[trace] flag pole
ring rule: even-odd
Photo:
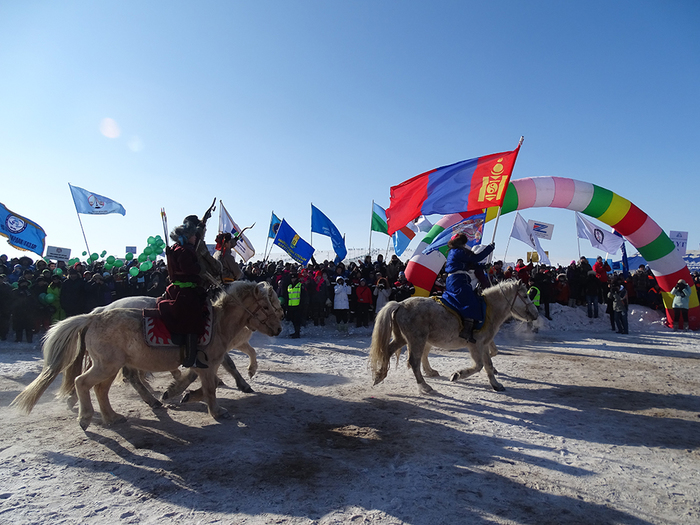
[[[266,237],[266,244],[264,252],[264,256],[263,261],[265,261],[267,257],[265,255],[267,252],[267,250],[269,242],[269,232],[268,230],[268,234]],[[272,210],[272,211],[270,223],[271,226],[274,214],[274,210]]]
[[[497,215],[491,242],[494,243],[497,229],[502,210],[502,204],[498,209]],[[515,149],[519,149],[522,144],[524,140],[524,136],[521,136],[518,145]],[[490,264],[493,256],[493,252],[489,253],[488,263]],[[513,162],[513,169],[517,158],[517,154],[516,158]],[[512,169],[511,174],[512,176]],[[507,192],[507,187],[506,190]],[[504,258],[505,260],[505,255]]]
[[[372,222],[374,210],[374,200],[372,200],[371,217],[370,223],[369,242],[369,246],[368,253],[371,257],[371,251],[372,231]]]
[[[161,215],[166,246],[169,247],[169,237],[168,232],[167,217],[166,212],[164,207],[162,207],[161,210]]]
[[[580,247],[580,242],[578,234],[578,223],[577,218],[576,216],[577,212],[575,212],[575,225],[577,233],[576,237],[577,237],[578,257],[581,258]]]
[[[87,241],[82,222],[80,218],[80,215],[78,211],[77,203],[75,202],[75,198],[71,189],[71,185],[72,184],[68,183],[69,187],[70,192],[71,190],[71,195],[74,201],[74,205],[76,209],[76,214],[78,218],[81,229],[83,235],[87,250],[88,256],[92,253],[91,252]]]

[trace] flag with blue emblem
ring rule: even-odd
[[[0,234],[8,238],[8,244],[20,250],[32,252],[42,256],[44,251],[46,233],[39,225],[28,219],[7,209],[4,204],[0,203]]]
[[[336,254],[335,262],[336,264],[342,261],[347,256],[347,251],[344,238],[336,226],[332,223],[328,217],[312,204],[311,205],[312,212],[311,219],[311,231],[330,237],[334,251]]]
[[[69,182],[69,187],[73,198],[77,213],[99,215],[104,215],[114,213],[118,213],[122,215],[126,215],[126,210],[121,204],[113,200],[95,193],[86,190],[76,186],[72,186]]]
[[[311,245],[302,239],[284,219],[283,219],[279,225],[273,244],[277,245],[281,248],[299,264],[306,265],[313,255],[314,249]]]

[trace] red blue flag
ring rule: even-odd
[[[503,201],[520,147],[520,143],[515,150],[480,157],[437,168],[414,177],[396,186],[391,187],[391,205],[386,211],[389,236],[410,222],[421,215],[457,213],[471,211],[477,212],[485,208],[501,206]]]

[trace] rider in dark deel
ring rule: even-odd
[[[201,268],[197,256],[196,247],[200,241],[198,233],[199,219],[195,214],[184,218],[183,225],[176,227],[169,236],[176,244],[166,249],[167,267],[171,283],[167,288],[163,297],[158,301],[157,306],[164,323],[171,333],[175,343],[184,342],[184,354],[183,367],[207,368],[205,353],[200,349],[203,361],[199,359],[197,344],[199,338],[205,331],[207,312],[206,303],[206,291],[201,284],[200,272]]]
[[[490,244],[477,254],[471,251],[467,246],[468,239],[464,233],[458,233],[453,236],[448,244],[449,250],[445,270],[448,274],[446,282],[446,289],[441,299],[458,312],[464,320],[464,327],[458,336],[472,343],[476,342],[473,336],[474,321],[483,321],[483,315],[480,302],[471,285],[471,280],[467,272],[479,268],[479,263],[488,257],[495,247],[494,243]]]

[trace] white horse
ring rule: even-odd
[[[11,404],[27,412],[31,411],[41,396],[60,373],[65,373],[58,396],[70,394],[74,387],[79,400],[78,422],[84,430],[88,428],[94,413],[89,390],[94,387],[103,419],[107,425],[125,420],[110,405],[108,395],[109,389],[118,372],[124,367],[150,372],[169,371],[176,369],[180,363],[180,351],[175,349],[153,348],[146,345],[143,335],[141,309],[115,309],[70,317],[50,328],[43,341],[44,367],[40,374]],[[282,328],[278,313],[270,301],[270,285],[266,283],[235,282],[221,293],[213,303],[212,337],[210,343],[202,349],[207,353],[209,368],[194,370],[201,380],[203,397],[207,404],[209,413],[214,418],[229,418],[227,410],[218,405],[216,398],[217,371],[228,349],[237,347],[241,342],[241,337],[249,337],[244,327],[272,336],[278,335]],[[84,358],[87,353],[93,364],[84,372]]]
[[[494,390],[501,391],[505,389],[496,379],[491,357],[497,353],[493,339],[504,321],[512,316],[523,321],[532,321],[538,318],[537,308],[528,297],[526,287],[520,280],[510,280],[486,289],[483,294],[487,307],[483,327],[473,333],[477,343],[469,343],[459,337],[460,323],[458,316],[439,304],[432,298],[415,297],[399,302],[391,301],[382,308],[375,321],[370,351],[370,363],[375,385],[383,381],[388,372],[391,356],[397,353],[397,359],[404,344],[408,347],[408,363],[412,369],[422,394],[434,391],[425,381],[420,369],[421,363],[428,377],[440,375],[429,366],[428,354],[432,346],[449,350],[468,347],[475,366],[453,373],[451,381],[469,377],[484,368]]]

